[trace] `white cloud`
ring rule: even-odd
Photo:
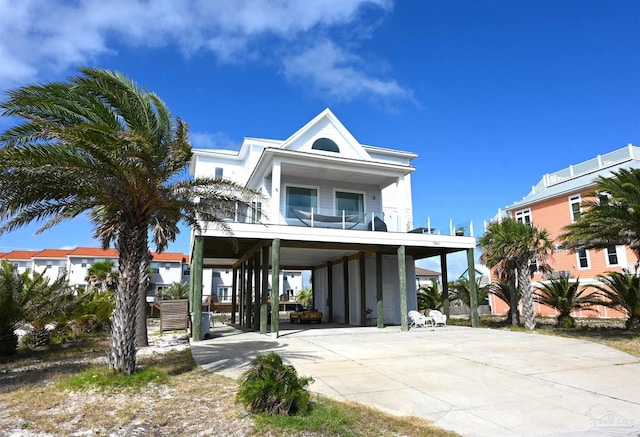
[[[329,40],[324,40],[285,60],[285,75],[291,79],[298,79],[304,81],[308,81],[313,84],[322,92],[347,101],[355,97],[370,95],[386,98],[400,98],[404,99],[411,98],[411,94],[392,79],[385,80],[371,77],[368,71],[365,60],[342,49]]]
[[[219,149],[239,150],[239,143],[231,139],[227,134],[220,132],[211,133],[203,132],[190,132],[190,140],[194,148]]]
[[[387,11],[392,8],[392,0],[239,0],[235,1],[185,0],[81,0],[72,2],[64,0],[20,0],[0,0],[0,27],[5,35],[0,40],[0,88],[5,88],[48,77],[115,51],[116,43],[128,46],[143,47],[177,46],[187,55],[203,51],[213,52],[223,61],[256,60],[256,52],[266,57],[276,57],[268,61],[276,65],[283,62],[287,78],[309,81],[319,89],[344,98],[356,97],[366,92],[383,97],[403,97],[408,93],[393,80],[377,78],[373,73],[362,71],[363,60],[339,47],[337,31],[352,28],[364,22],[366,13],[372,10]],[[315,74],[303,65],[303,60],[321,51],[328,56]],[[281,54],[298,53],[294,58]],[[325,41],[314,45],[308,41]],[[332,40],[325,39],[330,32]],[[269,42],[268,49],[261,44]],[[367,38],[367,31],[360,38]]]

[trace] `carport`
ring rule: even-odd
[[[385,232],[260,224],[232,223],[230,231],[208,229],[198,233],[192,232],[190,305],[194,314],[193,339],[199,339],[201,332],[201,309],[204,268],[233,269],[231,322],[278,337],[279,281],[279,270],[311,270],[314,293],[314,305],[324,308],[327,321],[364,326],[367,318],[367,301],[371,302],[376,315],[378,328],[383,328],[386,320],[398,320],[402,331],[408,330],[407,312],[411,303],[409,299],[415,300],[415,261],[439,255],[442,267],[443,292],[448,313],[448,281],[446,255],[453,252],[466,251],[471,285],[475,284],[474,251],[476,243],[474,237],[465,237],[404,232]],[[472,326],[478,326],[477,299],[473,289],[471,311]],[[270,293],[268,280],[269,271],[273,277]],[[393,301],[393,307],[385,306],[385,296],[387,301]],[[388,312],[393,310],[395,319]],[[269,312],[272,317],[268,326]],[[240,316],[236,321],[236,310]]]

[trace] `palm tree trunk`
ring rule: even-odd
[[[530,275],[528,266],[528,262],[525,264],[518,267],[518,287],[519,287],[523,302],[523,309],[524,323],[526,328],[532,330],[534,329],[536,325],[533,301],[533,291],[532,291]]]
[[[136,368],[136,329],[137,311],[139,303],[139,283],[140,265],[143,261],[142,255],[147,251],[147,239],[146,226],[141,224],[135,225],[123,223],[118,234],[119,264],[119,278],[115,296],[116,302],[115,309],[112,317],[111,340],[111,345],[108,355],[110,368],[116,372],[130,374],[134,373]]]
[[[519,294],[517,293],[514,274],[512,272],[507,279],[507,283],[509,284],[510,288],[509,287],[510,292],[509,296],[510,300],[509,317],[508,323],[514,326],[518,326],[520,322],[519,311]]]
[[[148,346],[147,319],[147,310],[146,293],[149,283],[149,257],[148,250],[145,250],[144,261],[140,265],[139,287],[138,292],[139,301],[137,314],[136,337],[136,343],[137,347],[143,347]],[[145,244],[145,249],[147,246],[148,240]]]

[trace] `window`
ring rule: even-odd
[[[229,287],[219,287],[218,290],[218,300],[221,301],[228,301],[229,299]]]
[[[575,222],[580,216],[582,211],[581,206],[581,196],[579,195],[576,195],[569,197],[570,208],[571,214],[571,218],[572,222]]]
[[[171,263],[166,263],[164,264],[165,270],[170,270],[171,266]]]
[[[614,246],[606,248],[606,256],[607,266],[615,266],[619,264],[619,261],[617,252],[617,248]]]
[[[262,207],[261,202],[252,202],[251,204],[252,208],[251,213],[251,221],[252,223],[256,223],[260,222],[261,218],[261,209]]]
[[[341,215],[344,210],[346,215],[355,214],[360,216],[364,214],[364,198],[363,194],[359,193],[353,193],[343,192],[337,191],[335,195],[335,211],[337,215]]]
[[[312,188],[294,187],[286,187],[286,218],[295,218],[295,215],[290,211],[293,209],[309,212],[313,210],[317,213],[317,190]]]
[[[516,221],[527,224],[531,224],[532,220],[531,219],[531,212],[530,208],[525,210],[517,211],[515,215]]]
[[[87,267],[88,263],[88,260],[86,259],[82,259],[81,262],[81,267]]]
[[[183,265],[183,275],[185,276],[189,276],[190,274],[190,267],[189,265],[185,265],[184,267]]]
[[[577,254],[579,269],[588,269],[589,267],[589,258],[588,251],[583,249],[578,251]]]
[[[216,167],[215,170],[215,179],[222,179],[223,177],[223,168],[219,167]]]
[[[339,153],[339,148],[335,142],[327,138],[320,138],[315,140],[312,146],[312,149],[332,152]]]

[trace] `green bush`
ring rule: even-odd
[[[306,388],[314,380],[309,377],[298,377],[297,372],[293,366],[284,364],[280,356],[274,352],[271,352],[257,357],[252,361],[251,366],[241,377],[236,401],[246,406],[254,413],[263,412],[269,415],[282,415],[305,414],[309,407],[309,393]]]

